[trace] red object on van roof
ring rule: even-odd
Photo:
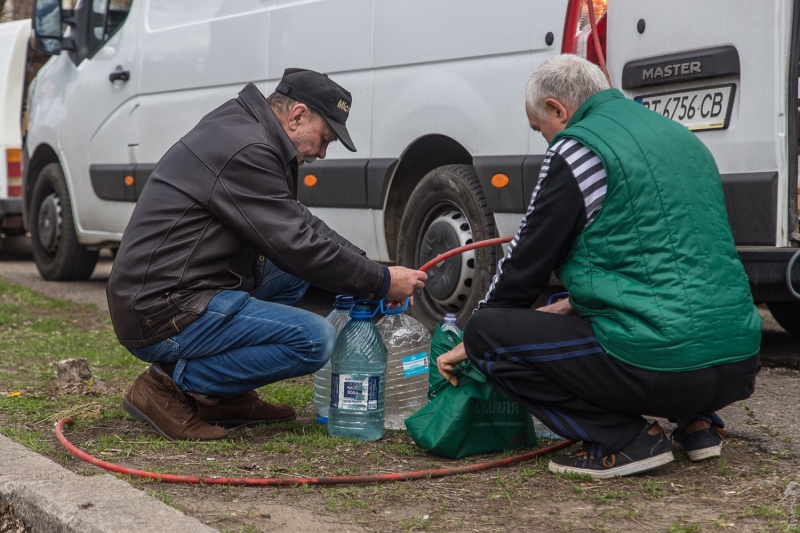
[[[585,0],[570,0],[567,10],[561,52],[578,55],[599,66],[600,62],[592,40],[592,32],[589,20],[588,5]],[[601,48],[604,57],[606,56],[607,10],[608,0],[593,0],[598,36],[600,40]]]

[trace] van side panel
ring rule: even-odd
[[[269,25],[269,46],[268,79],[280,79],[285,68],[292,67],[305,68],[327,73],[334,77],[334,73],[366,69],[372,67],[372,34],[373,0],[319,0],[314,2],[294,4],[279,1],[273,9]]]
[[[247,82],[266,79],[269,10],[259,0],[243,0],[235,2],[220,0],[149,0],[144,15],[144,24],[139,55],[139,93],[146,94],[224,85],[243,85]]]
[[[528,0],[506,0],[501,3],[457,0],[405,0],[400,2],[378,1],[375,6],[374,68],[405,64],[425,63],[526,51],[530,50],[530,38],[532,2]]]
[[[19,147],[21,143],[21,132],[20,128],[22,96],[24,81],[27,44],[30,31],[30,19],[0,24],[0,147],[12,146]]]
[[[416,0],[408,2],[377,2],[375,10],[374,65],[373,158],[394,157],[418,137],[432,133],[439,133],[455,139],[474,156],[543,153],[547,145],[540,136],[531,136],[524,110],[524,89],[531,72],[545,59],[558,51],[566,6],[565,1],[539,0],[516,0],[504,3],[501,10],[496,3]],[[559,38],[552,46],[545,45],[545,34],[552,31]]]
[[[348,130],[358,151],[354,153],[350,152],[339,143],[331,143],[328,152],[327,159],[349,159],[369,157],[371,152],[372,100],[372,42],[373,0],[324,0],[307,3],[294,3],[278,0],[271,14],[269,25],[269,55],[267,76],[270,81],[265,94],[271,93],[282,76],[285,69],[290,67],[305,68],[329,74],[332,79],[352,93],[353,104],[347,122]]]
[[[6,153],[7,148],[20,148],[22,143],[21,132],[21,118],[22,92],[24,84],[28,37],[30,33],[30,20],[22,20],[0,24],[0,203],[0,218],[6,215],[15,215],[21,213],[21,203],[19,199],[6,200],[8,193],[8,183]]]

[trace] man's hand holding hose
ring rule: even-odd
[[[424,271],[410,269],[400,266],[388,267],[391,275],[391,285],[385,297],[389,300],[394,300],[403,301],[407,298],[413,296],[414,291],[424,289],[424,281],[428,279],[428,275]]]

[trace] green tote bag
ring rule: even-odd
[[[457,459],[477,454],[498,452],[536,445],[537,441],[531,415],[494,384],[488,382],[485,376],[469,362],[461,363],[461,370],[456,372],[459,383],[457,387],[452,386],[437,370],[436,361],[439,356],[459,344],[462,340],[450,332],[443,332],[440,324],[432,340],[429,382],[429,403],[405,421],[410,437],[422,448],[450,458]]]

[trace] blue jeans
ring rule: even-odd
[[[307,283],[282,271],[270,262],[265,272],[262,285],[251,293],[229,290],[220,292],[211,300],[205,313],[182,331],[163,341],[144,347],[127,349],[138,358],[149,363],[176,363],[173,379],[180,390],[214,396],[229,398],[277,381],[312,373],[324,366],[331,354],[336,336],[335,330],[328,320],[313,313],[292,307],[301,300],[308,287]]]

